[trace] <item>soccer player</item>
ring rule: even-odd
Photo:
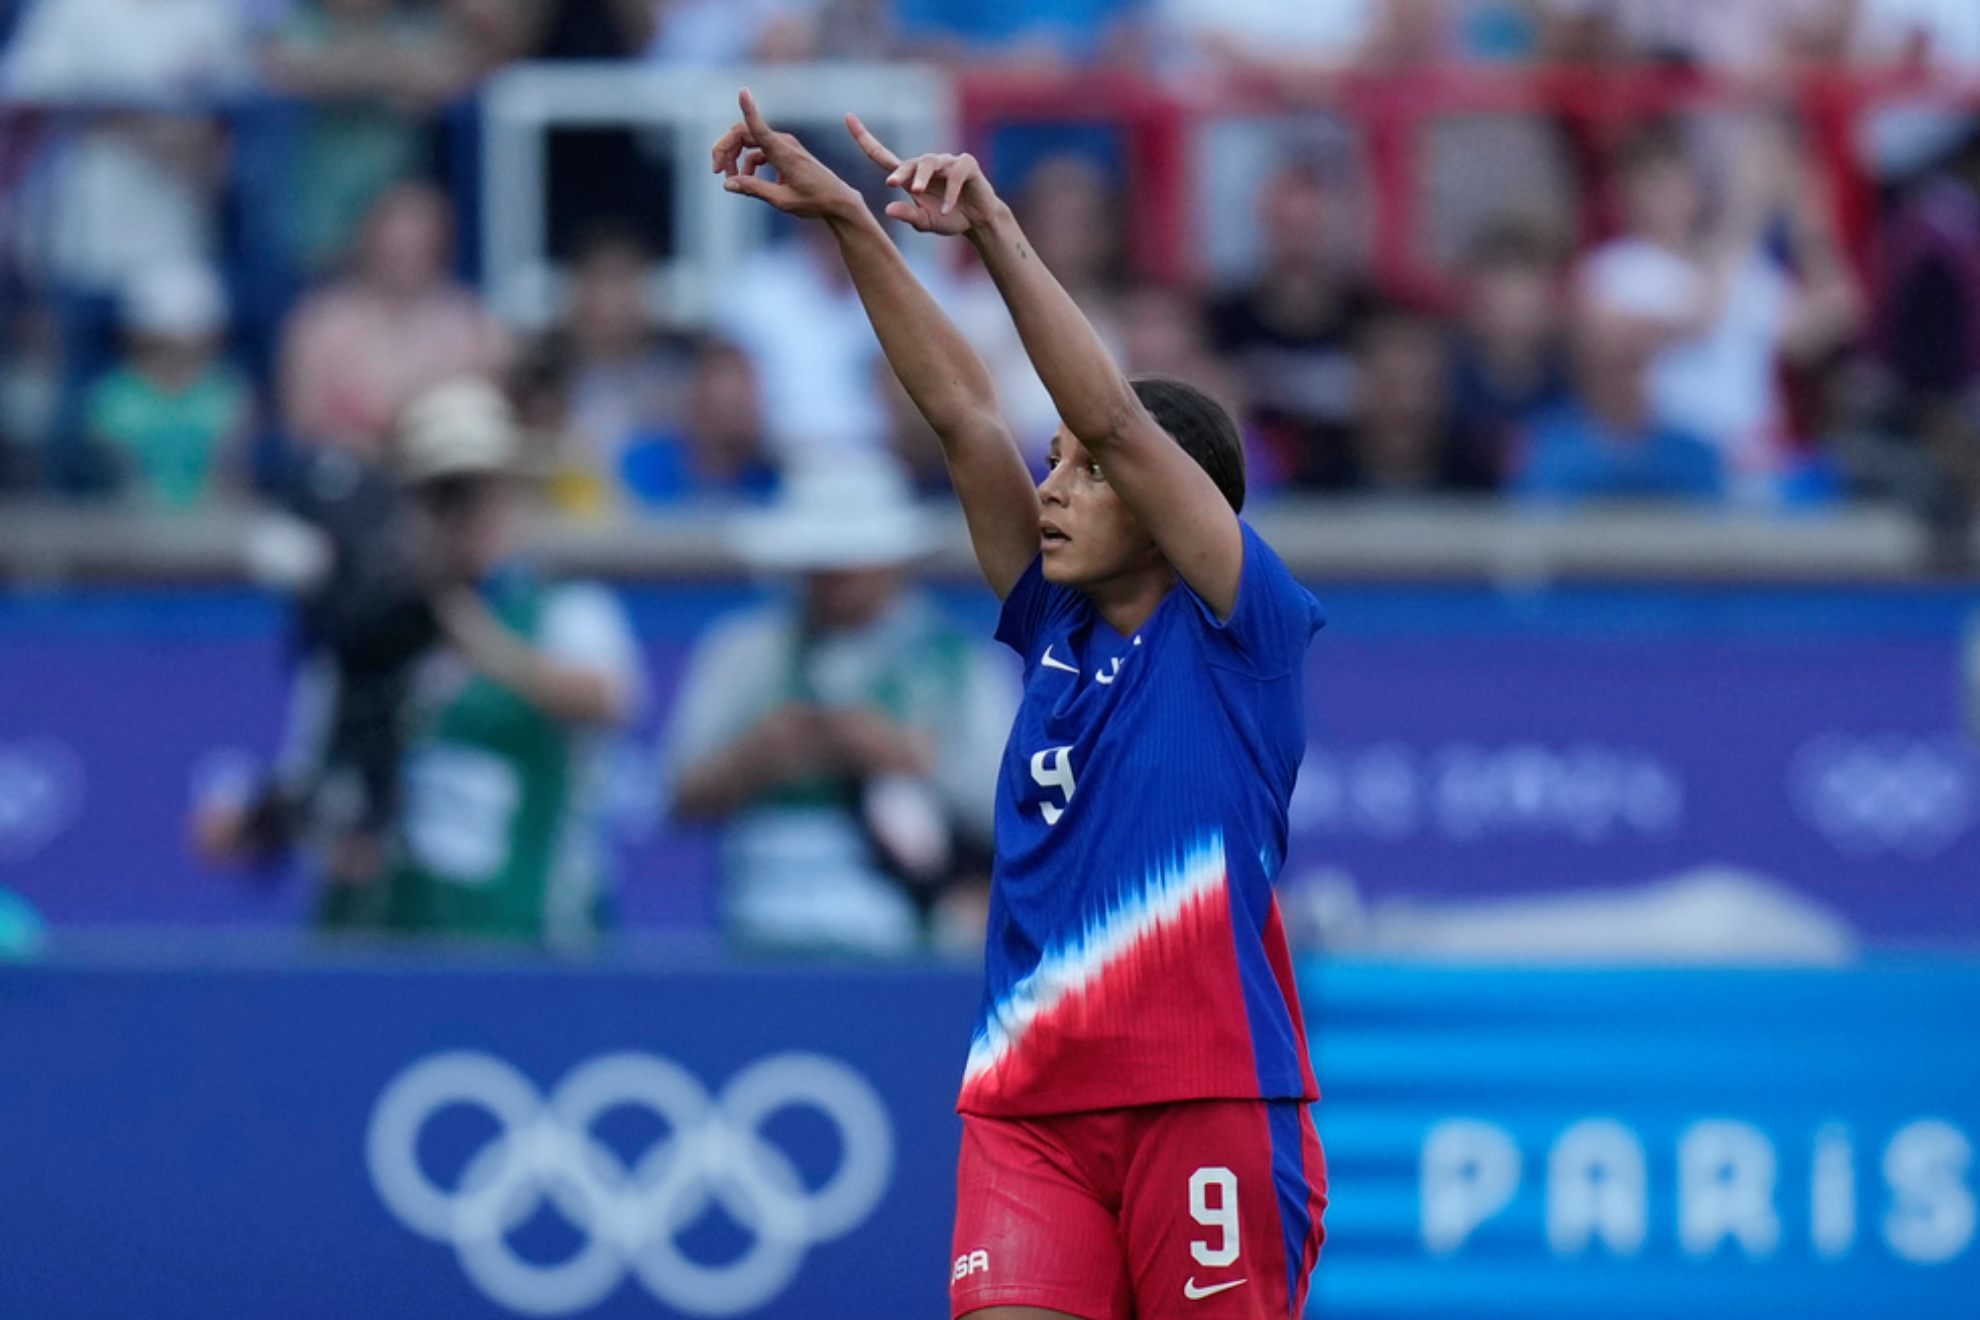
[[[1178,381],[1126,379],[969,155],[929,155],[901,162],[851,115],[846,126],[904,196],[886,214],[927,232],[966,237],[980,253],[1061,416],[1045,480],[1034,486],[1000,414],[985,368],[920,284],[854,189],[764,119],[745,90],[742,121],[715,143],[712,164],[731,190],[829,225],[893,369],[942,442],[981,570],[1004,603],[996,635],[1024,657],[1024,697],[1000,770],[985,996],[958,1105],[964,1119],[951,1290],[951,1316],[991,1320],[1223,1320],[1298,1316],[1322,1238],[1325,1168],[1307,1108],[1317,1095],[1273,883],[1284,856],[1289,799],[1303,749],[1302,662],[1322,611],[1274,552],[1239,518],[1245,479],[1236,427],[1218,403]]]

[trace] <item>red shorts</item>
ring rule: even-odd
[[[1299,1316],[1324,1235],[1325,1161],[1305,1102],[1206,1100],[1024,1119],[964,1116],[951,1287],[951,1317],[992,1306],[1033,1306],[1094,1320],[1290,1320]]]

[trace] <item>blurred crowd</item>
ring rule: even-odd
[[[1964,519],[1980,483],[1980,141],[1960,88],[1980,86],[1980,8],[1965,0],[1214,0],[20,0],[0,6],[0,489],[189,509],[278,486],[296,453],[331,449],[380,460],[401,409],[425,387],[468,374],[502,382],[516,405],[551,502],[574,518],[769,495],[785,472],[821,456],[887,454],[925,494],[941,489],[939,452],[886,372],[851,288],[814,236],[790,235],[723,286],[704,325],[671,314],[656,269],[665,240],[641,206],[664,191],[629,135],[562,144],[549,224],[566,276],[552,324],[526,332],[491,313],[459,238],[477,190],[460,166],[481,80],[516,60],[610,60],[670,66],[916,58],[1014,82],[1095,66],[1180,91],[1228,88],[1309,108],[1208,131],[1190,177],[1221,238],[1193,270],[1158,272],[1131,241],[1147,191],[1128,155],[1076,130],[1033,134],[1001,180],[1040,251],[1136,371],[1174,374],[1215,390],[1243,413],[1256,490],[1401,496],[1459,491],[1528,504],[1619,497],[1776,507],[1894,498],[1947,526]],[[1396,281],[1371,261],[1368,152],[1351,119],[1311,108],[1363,77],[1395,79],[1484,65],[1649,70],[1733,94],[1710,110],[1575,117],[1552,109],[1459,119],[1416,154],[1439,278]],[[1042,450],[1054,421],[979,271],[944,267],[927,276],[992,361],[1017,430]],[[1907,75],[1839,141],[1795,113],[1810,79],[1863,79]]]

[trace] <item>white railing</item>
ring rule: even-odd
[[[1577,580],[1821,583],[1918,581],[1930,571],[1934,546],[1927,529],[1897,509],[1867,504],[1798,518],[1751,513],[1619,507],[1522,514],[1493,501],[1451,498],[1396,506],[1362,500],[1274,500],[1251,515],[1262,532],[1298,572],[1315,578],[1492,582],[1521,590]],[[53,587],[80,581],[237,580],[251,575],[268,532],[267,515],[244,505],[187,517],[110,507],[0,502],[0,596],[21,585]],[[586,523],[548,522],[532,538],[542,561],[558,570],[615,578],[734,578],[748,573],[725,534],[731,512],[701,508]],[[929,567],[940,576],[973,582],[975,569],[960,516],[949,501],[932,506],[943,533]],[[1968,553],[1980,562],[1980,534],[1968,539]]]
[[[840,116],[853,110],[904,155],[947,147],[955,141],[955,101],[948,79],[932,66],[829,64],[704,70],[590,64],[521,64],[494,77],[483,92],[484,162],[481,179],[481,224],[486,294],[499,314],[517,325],[537,329],[551,319],[560,304],[562,277],[549,255],[546,207],[548,134],[558,128],[628,128],[661,137],[658,145],[673,161],[674,249],[656,268],[647,297],[657,317],[674,326],[703,323],[723,279],[769,232],[767,208],[739,205],[702,166],[711,143],[737,119],[736,90],[748,85],[777,124],[840,133]]]

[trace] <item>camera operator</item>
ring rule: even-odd
[[[301,838],[321,852],[324,881],[318,920],[328,930],[455,934],[571,947],[590,943],[605,922],[609,897],[597,813],[602,736],[631,719],[641,687],[635,642],[616,600],[597,585],[546,583],[513,556],[524,496],[519,431],[507,400],[486,382],[462,379],[435,387],[408,406],[397,430],[396,492],[359,469],[342,484],[318,480],[311,516],[334,547],[327,579],[302,606],[300,623],[309,653],[291,739],[305,747],[251,804],[207,804],[195,824],[198,843],[216,861],[263,859]]]

